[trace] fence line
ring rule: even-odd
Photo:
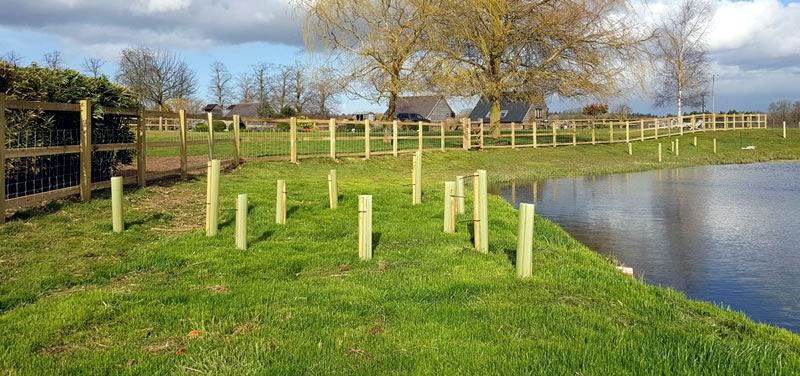
[[[529,123],[502,124],[496,127],[468,119],[437,123],[404,123],[396,121],[360,121],[333,119],[276,119],[225,117],[209,114],[192,114],[117,108],[96,108],[87,100],[72,104],[8,100],[0,93],[0,202],[0,210],[33,206],[57,199],[79,194],[82,201],[90,200],[92,190],[110,187],[110,181],[93,181],[93,173],[108,167],[93,165],[93,152],[135,152],[134,162],[113,172],[124,177],[124,184],[144,187],[147,182],[168,177],[186,177],[191,173],[204,171],[210,158],[221,159],[225,164],[234,166],[247,159],[284,160],[295,162],[305,158],[368,157],[378,155],[396,155],[418,151],[506,148],[531,148],[624,143],[698,132],[740,129],[767,128],[767,114],[708,114],[677,117],[621,120],[617,119],[551,119]],[[9,134],[6,111],[75,112],[80,116],[80,128],[76,134],[70,130],[51,131],[47,134]],[[43,159],[49,163],[47,171],[54,170],[65,176],[42,176],[48,184],[7,179],[8,166],[34,164]],[[129,120],[127,131],[105,133],[102,127],[94,128],[93,110],[105,114],[121,116]],[[79,171],[64,171],[52,167],[53,158],[78,158]],[[214,122],[220,120],[226,124],[225,129],[215,129]]]

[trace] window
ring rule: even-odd
[[[509,111],[507,110],[501,110],[500,113],[500,118],[503,119],[507,116]],[[486,114],[485,118],[489,119],[491,114],[491,111],[490,111]]]
[[[542,118],[543,116],[543,109],[539,108],[536,108],[535,111],[535,117],[538,118]]]

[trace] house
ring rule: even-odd
[[[242,118],[259,118],[259,113],[260,103],[256,102],[252,103],[246,103],[232,104],[226,108],[226,116],[238,115]]]
[[[220,104],[212,103],[214,104],[209,104],[205,105],[202,109],[203,112],[207,113],[211,113],[216,116],[223,116],[223,110],[224,110],[223,106],[219,105]]]
[[[500,103],[500,107],[501,123],[531,123],[535,121],[547,119],[548,114],[548,108],[543,98],[535,103],[526,103],[513,101],[506,97],[502,97]],[[489,101],[482,97],[478,102],[470,114],[469,118],[476,121],[482,119],[486,122],[489,122],[490,110],[491,105]]]
[[[396,104],[396,108],[395,113],[391,114],[391,118],[396,118],[398,114],[405,113],[415,113],[434,122],[440,122],[455,117],[455,114],[445,98],[442,96],[407,96],[405,97],[398,97]]]

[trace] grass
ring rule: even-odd
[[[520,282],[513,271],[517,213],[499,197],[490,197],[490,254],[484,255],[472,251],[468,223],[460,221],[456,235],[441,233],[442,182],[483,167],[492,181],[598,174],[716,163],[742,163],[781,159],[800,159],[800,131],[783,140],[777,131],[699,133],[700,147],[690,146],[691,136],[682,137],[680,158],[665,152],[665,163],[656,163],[656,142],[636,143],[631,157],[625,145],[433,153],[424,155],[424,204],[410,206],[410,156],[341,160],[306,160],[298,166],[280,162],[251,162],[222,177],[222,223],[219,237],[206,238],[202,232],[205,181],[174,182],[126,192],[126,233],[111,234],[108,193],[101,193],[90,203],[59,202],[39,210],[22,212],[0,229],[0,368],[4,374],[159,374],[163,373],[248,374],[644,374],[773,375],[800,373],[800,336],[787,331],[753,322],[741,314],[685,298],[681,293],[623,277],[611,262],[578,243],[556,225],[537,217],[533,278]],[[357,261],[357,198],[358,194],[373,194],[375,259],[369,263]],[[249,251],[235,251],[232,207],[238,192],[250,194]],[[274,225],[275,179],[288,179],[288,225]],[[337,168],[342,198],[338,210],[327,210],[326,173]],[[710,137],[718,137],[720,154],[711,154]],[[740,151],[739,144],[758,146],[755,151]]]

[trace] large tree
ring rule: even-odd
[[[425,47],[422,41],[428,27],[436,21],[432,16],[440,0],[294,0],[306,13],[306,42],[312,48],[318,44],[332,52],[334,57],[340,59],[340,65],[348,67],[351,82],[358,83],[351,87],[351,94],[376,102],[384,100],[388,102],[387,116],[395,112],[397,99],[402,93],[419,91],[419,77],[424,71],[419,68],[425,54]]]
[[[709,71],[709,62],[704,38],[707,32],[712,15],[711,5],[705,0],[684,0],[677,9],[662,19],[656,33],[654,52],[656,65],[655,73],[656,81],[655,103],[657,106],[676,105],[678,117],[682,115],[684,106],[695,107],[703,106],[704,97],[708,95]]]
[[[334,69],[326,66],[316,69],[313,74],[309,85],[310,99],[314,114],[326,118],[332,115],[336,111],[339,104],[339,96],[344,89],[345,85]]]
[[[637,59],[644,36],[625,18],[628,8],[625,0],[590,0],[577,2],[569,0],[445,0],[427,43],[439,59],[431,79],[444,93],[482,96],[490,105],[490,121],[495,133],[499,128],[501,98],[528,103],[542,101],[547,94],[558,94],[565,97],[586,96],[608,96],[618,93],[621,74]]]
[[[233,77],[225,65],[219,61],[215,61],[210,66],[209,97],[222,107],[224,108],[232,94],[232,89]]]
[[[196,90],[197,81],[194,73],[185,62],[172,53],[164,50],[145,47],[133,47],[122,50],[120,58],[117,80],[131,91],[137,98],[142,105],[159,109],[165,109],[165,102],[170,99],[177,99],[190,97]]]

